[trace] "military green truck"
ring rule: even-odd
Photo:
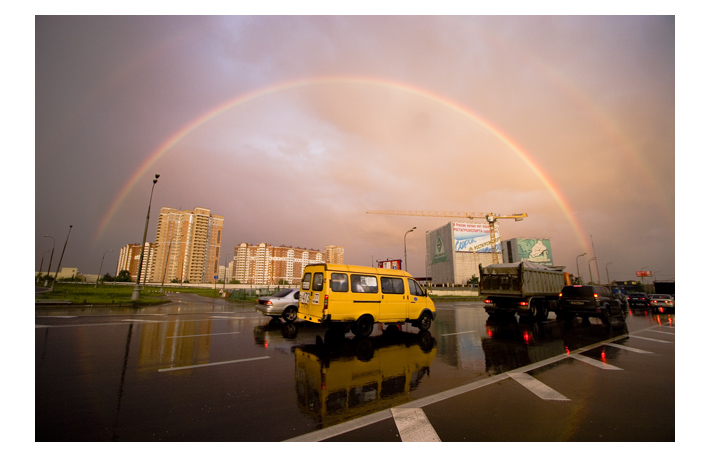
[[[540,321],[548,319],[548,313],[556,309],[559,294],[564,286],[570,284],[570,275],[564,272],[564,267],[544,266],[528,261],[523,261],[516,263],[494,264],[484,267],[479,263],[480,280],[479,285],[479,293],[484,299],[484,310],[492,317],[512,317],[516,314],[522,318],[527,318]]]

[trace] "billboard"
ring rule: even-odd
[[[397,270],[401,270],[402,268],[402,261],[399,259],[395,260],[378,261],[378,268],[390,269]]]
[[[636,271],[636,277],[646,277],[651,276],[653,275],[652,271]]]
[[[518,238],[517,243],[518,259],[521,261],[525,260],[539,264],[549,266],[553,266],[551,251],[551,244],[549,239],[540,239]]]
[[[492,253],[491,243],[489,223],[453,222],[452,225],[454,240],[454,248],[455,252],[465,252],[488,253]],[[500,237],[497,224],[496,223],[494,232],[495,236],[495,247],[497,252],[501,252]]]

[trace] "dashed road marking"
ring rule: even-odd
[[[159,369],[158,372],[167,372],[187,369],[200,368],[228,364],[246,362],[267,359],[271,358],[268,356],[261,357],[257,357],[253,358],[232,360],[226,361],[184,366],[167,368],[163,369]]]
[[[571,400],[540,381],[525,373],[518,373],[508,372],[508,376],[515,380],[523,386],[539,397],[544,400],[565,401],[569,401]]]
[[[154,320],[136,319],[124,319],[121,321],[126,322],[132,322],[151,323],[162,323],[166,321],[163,321]]]
[[[429,421],[426,415],[421,408],[392,408],[391,412],[400,435],[402,442],[440,442],[441,440]]]
[[[654,342],[658,342],[662,343],[673,344],[673,342],[671,341],[657,339],[651,338],[643,337],[636,335],[629,335],[630,338],[634,338],[641,339]]]
[[[470,331],[466,331],[462,332],[443,334],[439,336],[445,337],[444,336],[460,335],[463,334],[476,333],[475,329]]]
[[[631,347],[618,344],[614,343],[607,343],[608,346],[610,346],[628,351],[629,351],[642,354],[653,354],[653,352],[643,350]]]
[[[583,362],[602,369],[609,370],[623,370],[623,369],[589,357],[578,354],[571,354],[570,357]]]
[[[205,336],[222,335],[237,334],[241,332],[227,332],[225,333],[216,333],[202,334],[188,335],[170,336],[166,338],[181,338],[196,337]]]

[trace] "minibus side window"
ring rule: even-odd
[[[410,291],[411,294],[417,296],[425,296],[424,292],[419,285],[414,279],[408,278],[408,282]]]
[[[404,294],[404,283],[402,278],[396,278],[382,277],[381,280],[382,292],[386,294]]]
[[[348,292],[348,279],[347,274],[339,273],[333,273],[331,277],[331,290],[334,292]]]
[[[311,273],[305,273],[302,282],[302,289],[305,290],[310,290]]]
[[[351,277],[351,292],[360,293],[378,293],[378,288],[377,279],[375,276],[371,276],[357,275],[353,274]]]
[[[318,291],[322,291],[323,289],[323,273],[318,272],[314,274],[313,285],[313,290]]]

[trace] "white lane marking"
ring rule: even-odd
[[[126,322],[133,322],[152,323],[161,323],[166,321],[149,320],[141,319],[124,319],[121,321]]]
[[[190,335],[170,336],[166,338],[181,338],[194,337],[205,336],[222,335],[237,334],[241,332],[227,332],[225,333],[218,333],[202,334]]]
[[[643,350],[618,344],[614,343],[607,343],[608,346],[610,346],[621,349],[637,353],[644,354],[653,354],[653,352]]]
[[[571,400],[540,381],[525,373],[513,373],[509,372],[508,375],[543,400],[569,401]]]
[[[641,339],[654,342],[658,342],[662,343],[673,344],[673,342],[669,341],[656,339],[638,336],[636,335],[629,335],[630,338],[634,338]]]
[[[239,316],[241,317],[223,316],[210,316],[210,318],[217,319],[245,319],[245,317]]]
[[[202,364],[186,366],[166,368],[164,369],[159,369],[158,372],[165,372],[197,368],[220,365],[228,364],[245,362],[265,359],[269,359],[269,356],[260,357],[245,359],[240,359],[227,361]]]
[[[440,442],[441,440],[421,408],[392,408],[391,413],[400,434],[402,442]]]
[[[659,330],[647,330],[648,332],[661,333],[659,334],[670,335],[675,335],[675,332],[670,332]]]
[[[609,370],[623,370],[623,369],[591,358],[580,354],[571,354],[570,357],[583,362],[602,369]]]
[[[75,318],[78,316],[52,316],[46,315],[48,316],[34,316],[37,318],[55,318],[64,319]]]
[[[470,331],[466,331],[462,332],[443,334],[439,336],[445,337],[443,336],[448,336],[464,334],[472,333],[476,333],[475,329]]]

